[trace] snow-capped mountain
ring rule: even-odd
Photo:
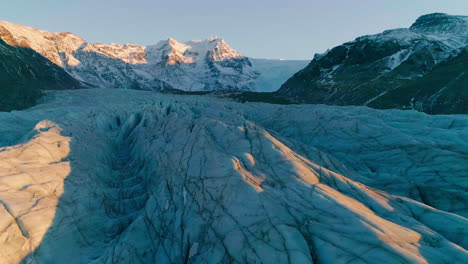
[[[49,92],[40,104],[27,110],[0,114],[0,263],[25,263],[351,263],[468,263],[468,226],[466,164],[468,116],[431,116],[414,111],[376,110],[364,107],[342,107],[319,105],[240,104],[212,97],[157,94],[152,92],[117,89],[82,89]]]
[[[253,66],[251,60],[233,49],[222,39],[215,37],[199,41],[191,41],[183,43],[171,38],[153,45],[147,46],[124,44],[96,44],[90,43],[80,37],[70,33],[52,33],[6,22],[0,22],[0,28],[8,34],[15,44],[30,48],[45,57],[84,84],[89,86],[149,90],[177,89],[187,91],[214,91],[219,90],[252,91],[267,91],[279,89],[280,83],[276,80],[269,82],[269,68],[262,65],[258,70]],[[299,61],[294,68],[294,62],[285,62],[283,67],[287,73],[291,72],[291,67],[296,71],[302,67],[303,62]],[[275,68],[281,67],[282,61],[272,61]],[[284,81],[288,78],[283,74],[278,80]]]
[[[237,90],[246,91],[255,89],[255,80],[258,74],[252,66],[250,60],[231,48],[223,39],[214,37],[203,41],[190,41],[186,43],[180,43],[173,39],[162,41],[155,45],[147,47],[147,57],[150,63],[142,66],[153,76],[157,76],[174,88],[189,91]]]
[[[410,28],[389,30],[379,34],[360,37],[353,41],[345,43],[330,50],[323,54],[317,54],[309,65],[284,83],[278,93],[302,102],[321,103],[341,105],[365,105],[377,108],[409,108],[432,113],[468,113],[468,97],[466,91],[468,84],[468,62],[467,58],[468,32],[468,17],[437,13],[421,16]]]

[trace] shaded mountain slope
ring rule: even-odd
[[[434,67],[434,69],[423,77],[416,79],[388,92],[376,100],[372,101],[368,106],[378,108],[403,108],[414,109],[429,113],[447,114],[456,113],[468,113],[468,50],[464,50],[458,55],[445,61]]]
[[[430,113],[466,113],[467,87],[464,80],[465,72],[468,67],[468,62],[466,58],[466,47],[468,43],[468,17],[454,16],[436,13],[420,17],[409,29],[398,29],[386,31],[380,34],[360,37],[355,40],[336,47],[323,54],[317,55],[307,67],[297,73],[281,86],[278,94],[289,98],[297,102],[320,103],[339,105],[366,105],[377,108],[390,108],[415,109]],[[458,88],[444,89],[447,85]],[[448,76],[442,76],[446,71],[450,71]],[[453,80],[454,84],[449,84],[449,79]],[[443,90],[443,94],[438,93]]]
[[[27,47],[17,46],[11,46],[0,39],[0,111],[7,111],[26,108],[35,104],[41,94],[41,90],[45,87],[48,89],[70,89],[83,88],[84,86],[72,77],[61,68],[52,63],[47,59],[33,50]]]

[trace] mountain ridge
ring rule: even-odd
[[[86,86],[74,78],[63,69],[33,50],[29,48],[26,43],[17,42],[11,35],[0,26],[0,35],[4,36],[4,39],[0,39],[0,111],[9,111],[13,109],[23,109],[35,104],[42,94],[42,87],[46,87],[51,90],[74,89],[85,88]],[[9,45],[14,44],[14,46]]]
[[[430,13],[432,14],[423,15],[418,18],[410,27],[411,30],[417,31],[437,33],[466,33],[468,30],[468,16],[453,15],[449,15],[444,13]]]

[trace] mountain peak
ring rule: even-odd
[[[14,46],[18,46],[30,48],[41,54],[55,64],[59,66],[63,66],[62,55],[67,55],[69,62],[75,65],[79,63],[71,54],[71,52],[82,46],[86,41],[80,37],[68,32],[53,33],[5,21],[0,21],[0,39],[4,40],[7,44]]]
[[[172,46],[176,45],[181,44],[180,42],[173,38],[170,37],[167,39],[167,43]]]
[[[226,43],[223,38],[218,37],[214,36],[216,37],[210,37],[206,39],[202,39],[192,40],[185,42],[185,44],[190,45],[203,45],[209,47],[213,47],[218,43]]]
[[[174,65],[180,63],[192,63],[193,61],[192,59],[184,56],[184,52],[190,48],[190,46],[180,42],[173,38],[169,38],[165,41],[162,41],[156,45],[160,49],[163,51],[162,55],[164,59],[166,65]]]
[[[213,36],[209,38],[206,40],[209,42],[223,42],[225,41],[221,38],[216,36]]]
[[[416,31],[423,32],[440,34],[455,33],[468,33],[468,16],[458,16],[450,15],[443,13],[432,13],[426,15],[420,16],[410,28],[411,30]]]

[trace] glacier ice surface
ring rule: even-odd
[[[0,114],[0,262],[5,263],[467,263],[467,190],[468,116],[432,116],[413,111],[375,110],[364,107],[340,107],[320,105],[276,105],[257,103],[242,104],[209,96],[164,95],[152,92],[112,89],[81,90],[49,92],[42,103],[28,110]]]

